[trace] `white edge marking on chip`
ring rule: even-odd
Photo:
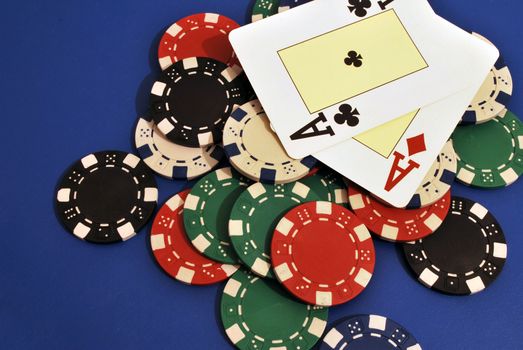
[[[228,226],[229,236],[243,236],[243,221],[241,220],[229,220]]]
[[[152,89],[151,90],[151,94],[158,96],[163,96],[163,93],[166,87],[166,84],[162,82],[158,81],[156,81],[153,85]]]
[[[255,14],[257,15],[252,15],[252,22],[254,22],[264,19],[263,15],[259,14]]]
[[[316,291],[315,300],[316,305],[327,306],[331,306],[332,304],[332,294],[331,292],[323,291]]]
[[[163,118],[157,125],[158,128],[164,135],[169,133],[174,129],[174,125],[170,122],[168,118]]]
[[[173,63],[173,62],[170,56],[167,56],[159,58],[159,63],[162,70],[164,70],[171,66]]]
[[[497,258],[506,259],[507,257],[507,245],[503,243],[494,242],[493,249],[493,256]]]
[[[264,185],[261,183],[258,182],[248,187],[247,191],[248,191],[252,198],[256,198],[265,193],[266,191]]]
[[[320,214],[324,214],[329,215],[332,213],[332,204],[329,202],[322,201],[318,201],[317,203],[316,201],[316,213]]]
[[[310,191],[310,188],[304,184],[300,182],[296,182],[293,187],[292,192],[296,194],[302,198],[306,198],[308,195]]]
[[[439,277],[439,276],[431,271],[427,268],[425,268],[419,276],[419,280],[424,284],[429,287],[431,287],[435,284]]]
[[[90,227],[87,226],[80,222],[75,227],[73,231],[74,235],[82,239],[83,239],[88,235],[90,231]]]
[[[239,267],[235,265],[227,264],[223,264],[222,263],[221,268],[225,273],[227,276],[231,276],[233,274],[237,271]]]
[[[207,133],[202,133],[198,134],[198,141],[201,146],[209,145],[214,143],[214,140],[212,132],[205,132]]]
[[[476,175],[472,172],[464,168],[461,168],[458,173],[457,175],[458,179],[468,184],[471,184],[475,176]]]
[[[206,250],[211,244],[205,237],[203,234],[199,234],[193,241],[192,239],[192,244],[201,252],[205,252]]]
[[[242,285],[241,282],[231,278],[227,283],[224,289],[224,293],[232,297],[236,297]]]
[[[437,215],[433,213],[424,221],[424,224],[433,231],[434,231],[442,224],[442,220]]]
[[[354,281],[363,287],[366,287],[370,281],[372,277],[372,274],[366,270],[364,269],[360,269],[354,279]]]
[[[117,230],[117,231],[120,236],[124,241],[131,238],[135,236],[136,234],[135,230],[133,226],[130,222],[128,222],[123,225],[118,227]]]
[[[187,58],[182,60],[183,65],[186,70],[196,68],[198,67],[198,62],[196,57],[190,57],[192,58]]]
[[[140,162],[140,158],[133,154],[130,153],[124,158],[123,163],[134,169],[138,164]]]
[[[485,207],[478,203],[476,203],[471,207],[470,212],[475,215],[479,218],[483,220],[488,213],[488,211]]]
[[[238,324],[235,324],[230,327],[226,329],[226,333],[229,338],[233,344],[236,344],[246,337],[245,336],[245,335]]]
[[[95,155],[94,154],[90,154],[81,159],[82,166],[87,169],[88,168],[98,163],[98,161]]]
[[[256,258],[256,259],[252,265],[251,269],[259,275],[264,277],[268,275],[270,268],[271,270],[271,264],[270,264],[266,261],[259,258]]]
[[[393,240],[396,240],[398,235],[399,229],[398,227],[395,227],[385,224],[382,226],[381,235],[384,239],[385,238]]]
[[[57,198],[58,202],[64,203],[70,201],[70,197],[71,189],[69,188],[61,188],[57,193]]]
[[[365,206],[362,194],[356,194],[352,195],[349,197],[350,205],[354,211],[355,210],[360,209],[365,207]]]
[[[182,31],[182,27],[180,26],[176,23],[172,24],[166,31],[170,36],[174,37],[179,33]]]
[[[357,225],[359,226],[354,227],[354,231],[358,237],[361,242],[363,242],[369,239],[371,239],[371,237],[370,233],[367,228],[364,224]]]
[[[331,329],[325,336],[323,340],[323,342],[327,344],[329,347],[333,349],[337,347],[340,342],[341,341],[342,341],[344,337],[343,336],[336,328],[331,328]]]
[[[275,229],[277,231],[281,233],[283,235],[287,237],[292,228],[293,228],[294,224],[293,222],[284,217],[282,217],[282,218],[278,223]]]
[[[309,334],[311,334],[319,338],[320,338],[326,328],[327,322],[316,317],[314,317],[308,329]]]
[[[277,275],[280,282],[284,282],[289,279],[293,277],[292,271],[290,269],[287,263],[282,263],[274,268],[275,272]]]
[[[472,294],[479,292],[485,289],[485,285],[484,285],[483,281],[480,276],[476,276],[478,277],[475,277],[466,281],[466,283],[469,289]]]
[[[191,270],[183,266],[181,266],[178,271],[175,278],[183,282],[190,283],[191,283],[192,280],[195,274],[195,270]]]
[[[219,17],[219,15],[214,13],[205,13],[204,21],[207,23],[218,23]]]
[[[345,190],[341,189],[336,189],[334,192],[334,197],[335,203],[342,204],[344,204],[348,202],[347,193]]]
[[[369,328],[378,330],[385,331],[385,330],[387,326],[387,318],[382,316],[376,315],[369,315]]]
[[[232,67],[228,67],[222,71],[221,74],[228,82],[230,82],[236,78],[241,71],[242,70],[235,69]]]
[[[221,181],[232,178],[232,172],[230,167],[224,167],[226,168],[222,168],[215,171],[216,177],[219,181]]]
[[[500,175],[504,181],[506,185],[509,185],[515,182],[519,177],[513,168],[508,168],[508,169],[502,172],[501,173]]]
[[[416,345],[413,345],[407,348],[406,350],[422,350],[421,346],[418,344],[414,344]]]
[[[171,211],[174,211],[184,205],[184,200],[178,195],[176,195],[172,197],[165,203],[168,206]]]
[[[144,197],[144,201],[147,202],[157,202],[158,196],[158,189],[153,187],[147,187],[146,189],[145,187]]]
[[[150,236],[150,240],[151,246],[153,251],[164,249],[166,247],[165,244],[165,239],[164,234],[155,234]]]
[[[200,197],[190,194],[189,193],[185,200],[184,209],[192,210],[196,210],[197,207],[199,202]]]

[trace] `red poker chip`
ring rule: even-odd
[[[353,185],[349,187],[348,195],[351,208],[354,212],[372,232],[376,234],[385,240],[395,242],[404,242],[411,241],[423,238],[433,233],[442,223],[449,211],[451,200],[450,190],[438,201],[428,206],[417,209],[409,209],[390,207],[373,197],[356,186]]]
[[[285,214],[276,227],[271,244],[271,254],[273,267],[278,280],[296,297],[309,304],[328,306],[342,304],[354,298],[364,290],[371,278],[374,270],[375,260],[375,251],[371,235],[365,226],[352,212],[341,206],[330,202],[316,201],[299,205]]]
[[[238,266],[218,263],[203,256],[194,248],[186,236],[183,224],[183,208],[185,200],[190,190],[188,189],[172,197],[161,207],[154,220],[151,231],[150,240],[152,249],[156,260],[163,269],[172,277],[182,282],[193,285],[205,285],[219,282],[225,280],[237,270]]]
[[[161,38],[158,50],[158,56],[160,65],[163,71],[175,62],[191,57],[209,57],[232,66],[240,64],[229,41],[228,36],[231,31],[239,27],[238,23],[228,17],[212,13],[200,13],[185,17],[170,26]]]

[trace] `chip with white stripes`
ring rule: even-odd
[[[424,286],[444,293],[456,295],[467,295],[476,293],[485,289],[498,277],[502,270],[507,256],[507,245],[502,228],[492,214],[480,204],[465,198],[453,197],[451,203],[451,210],[438,230],[431,236],[412,242],[404,243],[403,248],[407,263]]]
[[[312,348],[322,335],[327,325],[328,309],[323,307],[307,305],[297,300],[283,290],[281,286],[276,281],[260,278],[241,269],[230,278],[225,287],[221,299],[221,319],[225,332],[230,340],[240,350],[267,349],[294,349],[307,350]]]
[[[328,306],[341,304],[353,299],[363,291],[370,281],[374,270],[375,260],[375,253],[374,246],[370,233],[360,219],[345,207],[327,201],[317,201],[301,204],[286,213],[275,228],[271,246],[271,255],[273,267],[277,278],[286,287],[289,292],[304,302],[314,305]]]
[[[83,240],[96,243],[109,243],[127,240],[132,237],[146,224],[153,213],[157,203],[158,192],[155,179],[146,164],[136,155],[119,151],[103,151],[90,154],[75,162],[63,176],[58,186],[55,203],[58,216],[65,227],[77,237]]]

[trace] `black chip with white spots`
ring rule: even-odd
[[[165,70],[154,84],[151,90],[151,111],[155,122],[159,130],[172,142],[189,147],[201,147],[217,143],[222,139],[223,127],[226,120],[233,111],[235,106],[241,105],[251,97],[252,89],[241,67],[235,65],[231,67],[226,64],[210,58],[192,57],[177,62]]]
[[[55,201],[58,216],[66,228],[78,238],[95,243],[108,243],[126,240],[134,236],[147,222],[153,213],[157,203],[158,192],[155,179],[146,164],[139,158],[133,154],[117,151],[105,151],[90,154],[75,162],[72,166],[64,175],[59,184]]]
[[[439,228],[431,236],[412,242],[404,243],[403,248],[407,262],[422,284],[437,291],[455,295],[467,295],[476,293],[485,289],[498,277],[502,270],[507,256],[507,246],[504,234],[502,229],[492,214],[480,204],[464,198],[453,197],[449,213]]]

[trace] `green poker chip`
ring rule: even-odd
[[[273,15],[278,13],[279,4],[280,0],[256,0],[254,5],[252,11],[251,21],[254,22]]]
[[[328,312],[327,308],[305,304],[298,301],[285,291],[276,281],[261,278],[239,269],[229,280],[224,289],[221,300],[221,318],[226,333],[231,342],[239,349],[294,349],[307,350],[312,348],[324,332],[327,322]]]
[[[322,168],[314,174],[300,180],[301,182],[310,187],[313,192],[319,196],[322,201],[326,201],[338,204],[346,207],[348,206],[347,189],[341,176],[332,170],[326,168]]]
[[[184,203],[184,224],[187,236],[197,250],[209,258],[222,263],[235,264],[239,262],[237,255],[231,245],[227,226],[230,212],[236,200],[251,182],[232,169],[228,167],[214,171],[198,181],[191,190]]]
[[[272,235],[277,224],[286,212],[298,205],[307,202],[321,200],[308,186],[299,181],[291,183],[271,185],[260,183],[255,183],[247,188],[237,199],[231,211],[229,223],[229,233],[232,245],[242,262],[246,264],[256,274],[263,277],[276,278],[271,268],[270,250]]]
[[[523,124],[511,111],[503,111],[499,116],[483,124],[467,126],[460,126],[454,131],[452,138],[457,158],[457,179],[461,182],[473,186],[485,188],[495,188],[507,186],[515,182],[523,172]]]

